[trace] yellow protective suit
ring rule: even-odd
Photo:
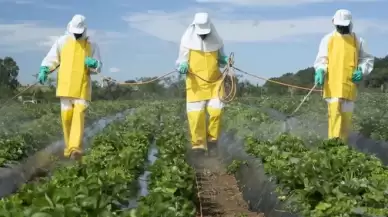
[[[222,113],[223,104],[220,99],[224,94],[224,89],[220,79],[222,75],[219,68],[219,59],[224,57],[223,44],[222,40],[218,35],[213,25],[208,18],[206,13],[197,13],[194,22],[188,28],[182,37],[177,65],[187,61],[189,68],[189,72],[186,79],[186,90],[187,112],[191,138],[192,149],[202,149],[206,150],[208,142],[216,143],[219,138],[220,130],[220,121]],[[204,41],[197,34],[198,28],[197,21],[202,20],[210,33]],[[206,123],[207,117],[208,113],[208,124]],[[203,32],[207,30],[199,29]]]
[[[72,25],[77,26],[73,19],[69,24],[67,33],[56,41],[42,63],[42,66],[46,66],[50,68],[54,68],[59,65],[57,80],[57,85],[56,96],[60,98],[61,106],[61,115],[64,138],[65,145],[64,156],[69,158],[74,153],[82,153],[82,144],[84,129],[85,113],[91,98],[91,80],[90,75],[99,72],[101,67],[98,68],[92,72],[85,66],[85,57],[91,57],[99,61],[99,66],[102,66],[98,46],[94,43],[90,42],[90,40],[86,35],[86,28],[81,39],[76,39],[70,31]]]
[[[354,108],[354,102],[356,98],[357,88],[355,83],[353,83],[352,78],[353,73],[357,68],[361,68],[363,74],[367,74],[372,71],[374,58],[365,51],[365,41],[361,38],[357,38],[354,33],[342,35],[335,31],[329,34],[328,34],[322,39],[317,57],[314,65],[315,69],[322,69],[327,73],[324,79],[323,96],[328,103],[328,138],[340,138],[346,142],[347,142],[352,123],[352,115]]]
[[[65,145],[66,145],[64,152],[64,157],[69,157],[74,152],[82,152],[82,148],[81,146],[83,138],[84,128],[85,113],[88,105],[88,102],[82,99],[68,98],[61,98],[61,114],[62,124],[64,136]]]
[[[220,79],[221,73],[218,67],[218,59],[219,53],[218,51],[210,52],[205,52],[190,50],[189,55],[189,71],[192,72],[188,74],[186,80],[186,90],[187,112],[191,137],[191,141],[193,149],[199,148],[203,149],[207,149],[207,142],[217,142],[220,132],[220,121],[222,112],[223,104],[220,99],[224,94],[224,89]],[[208,127],[206,123],[206,110],[209,116],[208,121]],[[211,83],[201,80],[203,79],[209,81],[216,81],[218,82]],[[197,76],[201,77],[202,79],[198,78]]]

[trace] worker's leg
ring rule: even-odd
[[[64,154],[66,158],[67,157],[71,154],[68,152],[69,142],[70,132],[71,128],[71,124],[73,116],[73,104],[71,99],[67,98],[62,98],[60,99],[61,107],[61,114],[62,124],[64,139],[65,146],[65,150]]]
[[[340,99],[336,98],[330,98],[332,99],[327,99],[328,105],[328,139],[336,138],[340,137],[341,133],[342,118],[341,111],[341,106]]]
[[[206,150],[206,118],[205,107],[206,101],[201,101],[197,102],[188,102],[187,105],[187,113],[190,131],[192,148],[195,149],[199,149]]]
[[[352,116],[354,108],[354,103],[353,101],[349,101],[345,100],[341,102],[342,121],[340,138],[346,143],[348,142],[349,135],[352,128]]]
[[[208,137],[208,141],[214,144],[218,141],[220,133],[221,117],[222,112],[223,104],[220,99],[216,98],[218,99],[213,99],[209,100],[206,108],[209,115]]]
[[[84,129],[85,113],[88,106],[88,102],[86,100],[78,99],[74,99],[74,106],[72,123],[71,124],[71,128],[69,140],[69,144],[67,152],[71,155],[75,154],[78,156],[74,158],[77,158],[82,152],[82,143],[84,131]]]

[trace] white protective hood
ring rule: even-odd
[[[186,30],[181,39],[181,46],[191,50],[197,50],[207,52],[211,52],[219,50],[223,47],[223,42],[221,38],[218,34],[216,30],[207,13],[197,13],[195,16],[193,21]],[[202,40],[198,35],[199,32],[205,32],[209,30],[210,27],[210,32],[206,39]]]
[[[75,33],[82,32],[82,38],[87,38],[87,26],[85,21],[85,17],[82,15],[77,15],[74,15],[71,21],[69,21],[65,34],[68,35],[72,35]]]

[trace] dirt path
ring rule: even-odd
[[[226,173],[226,171],[224,167],[217,158],[213,157],[214,158],[205,157],[202,167],[197,167],[197,179],[199,186],[200,207],[197,217],[264,217],[264,215],[249,211],[247,203],[243,199],[242,194],[239,189],[235,177]]]

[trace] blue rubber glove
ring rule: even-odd
[[[318,86],[322,86],[324,82],[324,70],[322,69],[317,69],[315,72],[315,78],[314,76],[315,84],[317,84]]]
[[[358,82],[362,80],[363,76],[361,68],[358,68],[357,70],[353,72],[352,79],[353,82]]]
[[[178,68],[179,73],[182,74],[187,74],[188,70],[189,67],[187,62],[184,62],[180,64]]]
[[[96,59],[90,57],[86,57],[85,60],[85,65],[89,68],[93,68],[93,69],[97,68],[99,63],[98,62]]]
[[[50,69],[46,66],[41,66],[40,69],[38,76],[38,80],[40,84],[44,84],[47,80],[48,74],[50,73]]]

